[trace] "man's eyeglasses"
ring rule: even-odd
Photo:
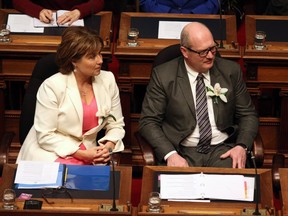
[[[48,197],[50,198],[54,198],[61,194],[65,194],[66,198],[68,196],[70,198],[71,202],[73,202],[73,198],[69,191],[68,191],[66,187],[60,187],[56,188],[46,188],[42,189],[42,197],[47,203],[48,204],[54,204],[54,202],[52,201],[48,201]]]
[[[182,47],[185,47],[188,51],[196,53],[201,57],[203,58],[207,56],[210,51],[213,55],[217,52],[217,50],[219,45],[217,45],[219,44],[215,42],[215,45],[206,49],[201,51],[197,51],[185,46]]]

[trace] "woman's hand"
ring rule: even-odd
[[[97,152],[97,156],[95,158],[94,156],[93,163],[96,164],[105,164],[109,162],[111,158],[110,156],[110,152],[109,149],[108,149],[104,146],[100,146],[102,149]]]
[[[42,9],[39,14],[39,20],[42,22],[46,23],[50,23],[54,21],[53,18],[53,14],[52,10],[46,9]]]
[[[64,25],[62,24],[68,23],[69,26],[74,22],[79,19],[79,18],[81,14],[79,10],[77,9],[75,9],[75,10],[67,12],[66,12],[62,15],[57,18],[57,23],[60,25]]]
[[[111,141],[107,141],[104,146],[105,146],[106,149],[107,147],[108,151],[110,148],[112,151],[115,147],[115,143]]]
[[[90,149],[84,150],[79,149],[73,154],[71,156],[89,163],[102,164],[103,164],[107,163],[110,159],[110,154],[108,149],[103,146],[98,146]]]

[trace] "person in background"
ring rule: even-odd
[[[265,12],[264,15],[278,15],[287,16],[288,14],[288,0],[270,0],[268,4]]]
[[[258,15],[263,15],[268,5],[270,0],[255,0],[254,7],[255,7],[254,11],[255,9],[255,14]]]
[[[60,25],[67,23],[70,25],[75,21],[83,18],[89,15],[97,13],[101,11],[104,7],[104,0],[13,0],[13,6],[15,9],[32,17],[38,18],[41,22],[48,23],[54,21],[52,15],[53,10],[69,10],[67,12],[57,18],[56,22]]]
[[[165,0],[140,0],[140,10],[144,12],[163,13],[173,13],[192,14],[217,14],[219,10],[219,5],[218,0]]]
[[[122,140],[125,134],[124,127],[124,120],[122,112],[118,88],[113,73],[101,70],[102,61],[103,63],[101,52],[103,45],[103,41],[94,30],[89,29],[85,27],[69,27],[64,30],[61,43],[58,47],[56,57],[57,62],[60,68],[59,72],[45,80],[38,89],[34,121],[34,124],[30,130],[21,148],[17,159],[17,163],[21,160],[54,161],[66,164],[106,164],[110,159],[110,155],[111,151],[116,152],[122,151],[124,147]],[[99,130],[105,130],[105,135],[96,142]]]
[[[210,31],[203,23],[193,22],[186,25],[181,32],[180,40],[182,56],[157,66],[153,68],[150,81],[143,101],[139,127],[140,134],[147,140],[154,150],[155,155],[159,164],[182,167],[192,166],[205,167],[223,167],[244,168],[246,163],[246,151],[251,149],[258,130],[258,117],[249,93],[247,90],[239,64],[216,56],[217,45]],[[201,94],[196,94],[198,79],[204,82]],[[207,129],[200,134],[200,127]],[[196,101],[199,95],[204,99]],[[205,108],[201,110],[198,106]]]

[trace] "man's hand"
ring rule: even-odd
[[[171,155],[167,158],[167,166],[182,167],[187,167],[189,166],[186,160],[177,153],[175,153]]]
[[[232,167],[235,168],[245,168],[246,160],[246,150],[242,147],[238,145],[239,146],[236,146],[220,156],[220,158],[224,159],[228,157],[231,157],[232,159]]]

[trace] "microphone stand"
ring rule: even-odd
[[[255,210],[253,214],[254,215],[261,215],[261,213],[259,211],[259,191],[257,182],[258,184],[258,176],[256,164],[255,159],[255,157],[252,151],[251,152],[251,160],[252,158],[253,165],[255,169],[255,192],[256,196],[255,199],[256,205]]]
[[[113,186],[113,198],[112,209],[111,207],[110,211],[118,211],[118,210],[116,206],[116,202],[115,187],[115,170],[113,156],[113,152],[111,148],[110,147],[109,152],[111,156],[112,170]]]
[[[219,9],[220,19],[220,26],[219,24],[220,32],[220,41],[219,48],[224,48],[223,41],[223,27],[222,29],[223,25],[222,12],[222,6],[220,0],[218,0]]]

